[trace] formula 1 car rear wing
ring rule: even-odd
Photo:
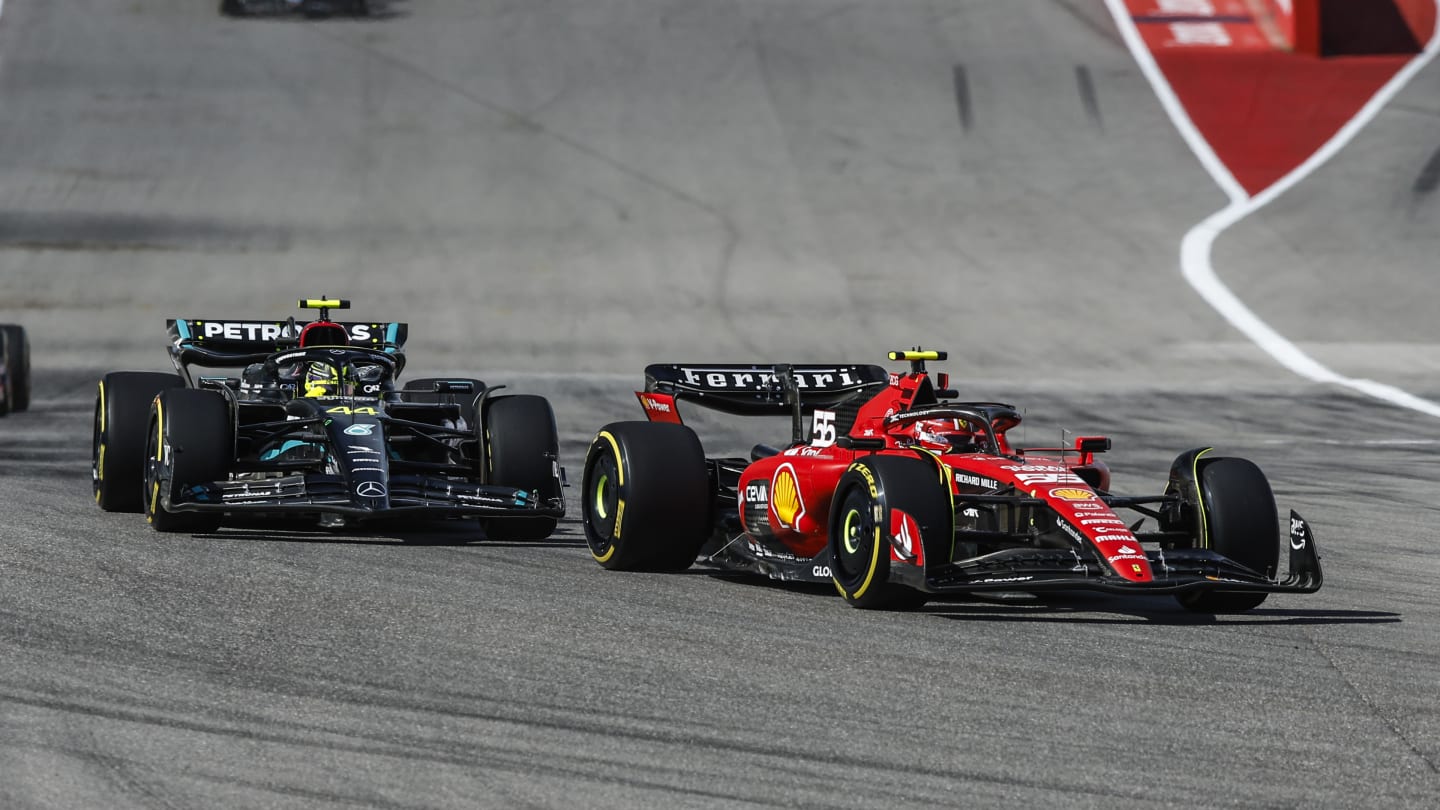
[[[645,390],[637,394],[647,414],[654,420],[680,422],[673,405],[681,399],[726,413],[743,416],[793,416],[796,436],[801,435],[800,424],[802,414],[809,414],[818,408],[828,408],[866,391],[872,392],[889,382],[889,372],[877,365],[849,365],[653,364],[645,368]]]
[[[167,323],[170,339],[169,351],[177,370],[187,377],[186,367],[193,364],[205,367],[242,367],[265,359],[276,352],[296,348],[301,329],[307,324],[290,319],[281,321],[223,320],[201,319],[168,319]],[[343,322],[336,322],[349,333],[351,346],[375,349],[392,354],[401,354],[408,332],[408,324],[395,322]]]
[[[806,413],[835,404],[861,391],[885,384],[890,375],[883,367],[872,365],[790,365],[710,364],[704,365],[654,364],[646,367],[645,392],[661,393],[736,415],[788,415],[792,408],[792,391]]]

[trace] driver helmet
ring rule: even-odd
[[[306,364],[303,397],[333,396],[342,394],[340,371],[335,365],[321,362],[311,362]],[[306,325],[302,330],[299,337],[299,348],[307,348],[325,346],[349,346],[349,334],[343,325],[328,321],[317,321]]]
[[[349,381],[341,379],[341,370],[331,364],[320,362],[309,362],[305,374],[303,396],[309,398],[344,395],[343,383]]]
[[[974,452],[977,448],[976,435],[973,429],[962,419],[950,418],[920,420],[915,422],[909,432],[917,444],[925,449],[941,453]]]

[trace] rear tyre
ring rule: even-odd
[[[523,489],[535,493],[543,503],[562,497],[559,467],[558,434],[552,408],[544,397],[532,395],[513,395],[490,399],[485,403],[482,440],[486,447],[487,483]],[[482,522],[487,538],[497,540],[539,540],[547,538],[556,530],[558,517],[493,517]]]
[[[141,512],[150,404],[161,390],[183,387],[183,382],[178,375],[147,372],[111,372],[100,381],[94,413],[92,437],[92,481],[95,500],[102,510],[116,512]]]
[[[919,538],[912,538],[909,550],[900,552],[913,558],[922,549],[926,564],[948,562],[953,541],[953,501],[935,465],[917,458],[874,456],[856,462],[839,480],[830,518],[829,545],[832,577],[838,591],[851,606],[864,609],[906,610],[921,607],[929,597],[923,592],[891,580],[891,523],[900,511],[911,517],[921,533]]]
[[[160,532],[212,532],[219,528],[223,516],[218,512],[170,512],[165,507],[165,501],[174,499],[190,486],[221,480],[226,477],[233,452],[233,435],[228,404],[222,396],[214,392],[185,389],[173,389],[160,392],[154,399],[150,411],[144,478],[144,510],[150,526]]]
[[[582,515],[587,543],[595,560],[606,569],[676,571],[687,569],[695,560],[703,543],[710,535],[713,492],[703,448],[693,429],[676,423],[621,422],[604,426],[594,439],[586,456],[582,487]]]
[[[20,412],[28,410],[30,402],[31,383],[30,360],[30,350],[27,333],[23,326],[6,324],[0,327],[4,334],[5,365],[8,372],[8,385],[9,411]]]
[[[1271,579],[1275,576],[1279,553],[1279,526],[1275,499],[1264,473],[1252,462],[1238,458],[1202,459],[1199,475],[1202,523],[1194,528],[1196,546],[1210,549]],[[1264,592],[1231,592],[1203,591],[1176,595],[1177,601],[1188,610],[1209,613],[1240,612],[1258,607],[1269,595]]]

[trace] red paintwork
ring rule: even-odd
[[[1435,0],[1395,0],[1396,5],[1409,26],[1417,41],[1427,44],[1435,32],[1438,8]]]
[[[799,557],[815,557],[825,548],[832,497],[841,477],[856,456],[855,452],[837,447],[819,448],[812,445],[802,445],[785,451],[780,455],[758,460],[748,467],[742,475],[738,489],[740,497],[744,497],[746,485],[756,481],[767,482],[769,495],[769,523],[775,538]],[[786,520],[789,511],[777,485],[782,476],[793,472],[799,483],[798,498],[803,509],[796,520]]]
[[[637,397],[649,421],[681,424],[682,422],[676,407],[675,398],[672,394],[644,392],[636,392]]]
[[[1220,54],[1171,51],[1156,54],[1157,62],[1195,125],[1246,192],[1255,195],[1298,167],[1355,116],[1364,104],[1410,60],[1405,56],[1375,56],[1325,60],[1277,51]]]
[[[811,559],[826,548],[832,500],[841,477],[855,460],[874,453],[918,457],[923,451],[909,448],[908,426],[885,426],[887,416],[909,410],[917,390],[930,385],[927,372],[890,375],[890,385],[861,407],[848,436],[855,439],[884,439],[885,449],[850,449],[812,442],[788,448],[780,454],[755,461],[743,470],[737,488],[743,521],[746,493],[762,490],[768,494],[768,526],[745,524],[746,532],[778,542],[798,557]],[[1031,497],[1044,498],[1056,513],[1070,520],[1109,563],[1117,575],[1134,582],[1152,582],[1152,572],[1138,542],[1122,521],[1073,470],[1084,466],[1101,468],[1103,481],[1108,482],[1108,471],[1093,455],[1069,448],[1060,456],[1036,456],[1031,449],[1022,459],[1016,456],[1004,433],[1020,422],[1018,418],[1003,417],[993,427],[1002,455],[958,453],[937,456],[954,472],[996,481],[1000,487],[1014,485]],[[924,565],[923,548],[916,542],[906,554],[892,515],[891,560],[900,564]],[[981,492],[987,488],[964,485],[952,475],[952,494]],[[794,475],[796,499],[790,499],[785,478]]]
[[[892,539],[891,554],[891,562],[906,563],[921,567],[925,564],[924,546],[920,541],[920,530],[913,517],[898,509],[891,509],[892,519],[889,532]]]
[[[337,323],[326,320],[319,320],[306,324],[302,329],[298,338],[298,347],[307,348],[314,345],[349,345],[349,332],[345,327]],[[322,339],[316,344],[316,334],[329,337],[342,336],[337,340],[326,340]]]

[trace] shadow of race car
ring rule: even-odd
[[[93,430],[93,489],[96,502],[106,511],[142,511],[156,531],[214,531],[228,515],[290,516],[334,526],[392,518],[478,518],[491,539],[536,540],[550,536],[564,510],[556,425],[549,401],[535,395],[496,395],[502,387],[467,378],[420,378],[395,387],[404,366],[405,323],[331,322],[328,310],[350,306],[344,299],[300,300],[299,307],[319,310],[319,319],[309,323],[182,319],[168,321],[171,358],[178,374],[128,371],[107,373],[98,385]],[[240,377],[196,375],[194,368],[242,369]]]
[[[639,399],[649,421],[617,422],[601,428],[588,450],[583,473],[583,523],[588,545],[596,562],[611,569],[682,570],[694,564],[806,582],[832,582],[847,602],[859,608],[910,608],[940,596],[989,591],[1097,590],[1120,594],[1169,594],[1193,612],[1251,610],[1275,592],[1310,593],[1323,584],[1319,556],[1311,530],[1298,513],[1290,512],[1288,577],[1276,578],[1281,544],[1275,498],[1263,473],[1249,460],[1216,456],[1210,447],[1189,450],[1176,457],[1163,493],[1125,496],[1110,491],[1110,470],[1099,457],[1111,444],[1107,437],[1079,436],[1072,447],[1022,449],[1011,445],[1006,433],[1022,421],[1015,407],[1002,403],[955,401],[946,374],[930,375],[924,362],[945,359],[944,351],[891,351],[890,359],[910,362],[909,372],[892,374],[874,365],[650,365]],[[676,408],[682,400],[740,416],[790,415],[793,439],[785,449],[756,444],[748,458],[708,458]]]

